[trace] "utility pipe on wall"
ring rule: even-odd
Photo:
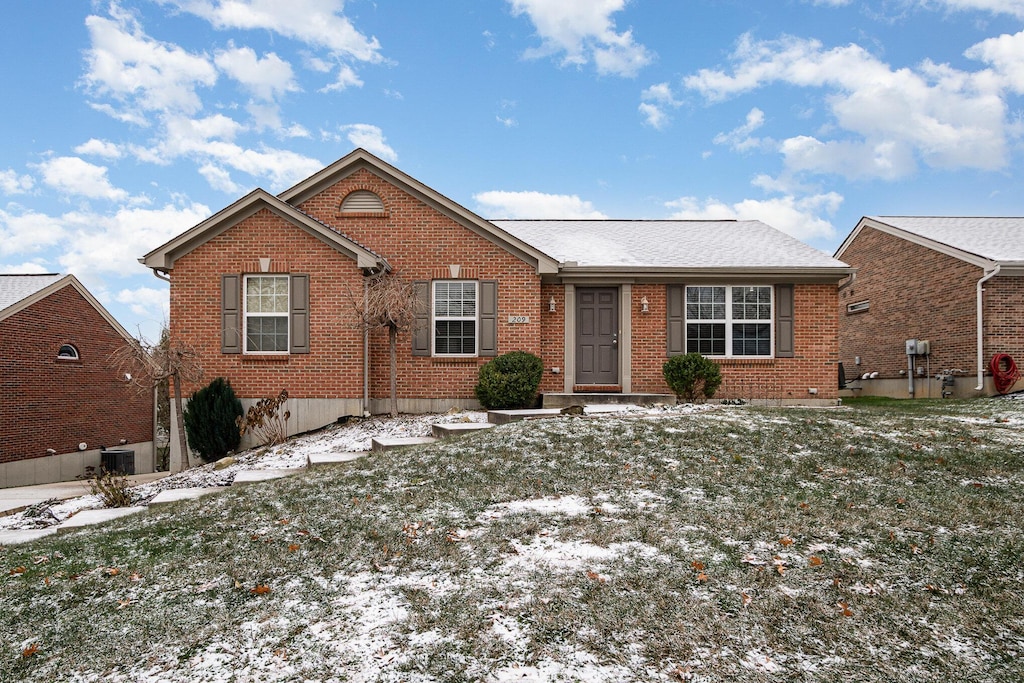
[[[977,283],[976,293],[977,301],[977,369],[978,385],[974,391],[982,391],[984,388],[984,360],[983,337],[983,284],[990,279],[998,274],[1000,270],[1000,265],[996,265],[993,270],[987,272]]]

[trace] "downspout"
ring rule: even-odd
[[[997,264],[993,270],[987,272],[977,283],[976,293],[977,301],[977,369],[978,385],[974,391],[982,391],[984,388],[984,360],[983,337],[983,284],[990,279],[999,273],[1001,266]]]
[[[849,280],[842,284],[838,286],[837,293],[842,291],[854,284],[857,274],[857,270],[851,270]]]
[[[153,268],[152,271],[155,277],[166,282],[170,283],[171,281],[169,277],[160,273],[157,269]]]

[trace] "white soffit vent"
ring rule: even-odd
[[[862,301],[854,302],[847,305],[847,313],[850,314],[864,312],[869,310],[870,306],[869,300],[864,300]]]
[[[374,193],[367,190],[356,190],[347,195],[342,202],[341,207],[341,213],[382,213],[386,210],[380,197]]]

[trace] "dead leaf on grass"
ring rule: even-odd
[[[250,590],[250,593],[258,595],[263,595],[271,592],[271,588],[268,585],[260,584]]]
[[[40,648],[36,642],[27,647],[22,650],[22,658],[28,658],[34,656],[38,652]]]

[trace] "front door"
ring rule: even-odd
[[[576,357],[576,384],[614,386],[619,384],[618,365],[618,309],[619,289],[614,287],[576,287],[576,326],[577,334]]]

